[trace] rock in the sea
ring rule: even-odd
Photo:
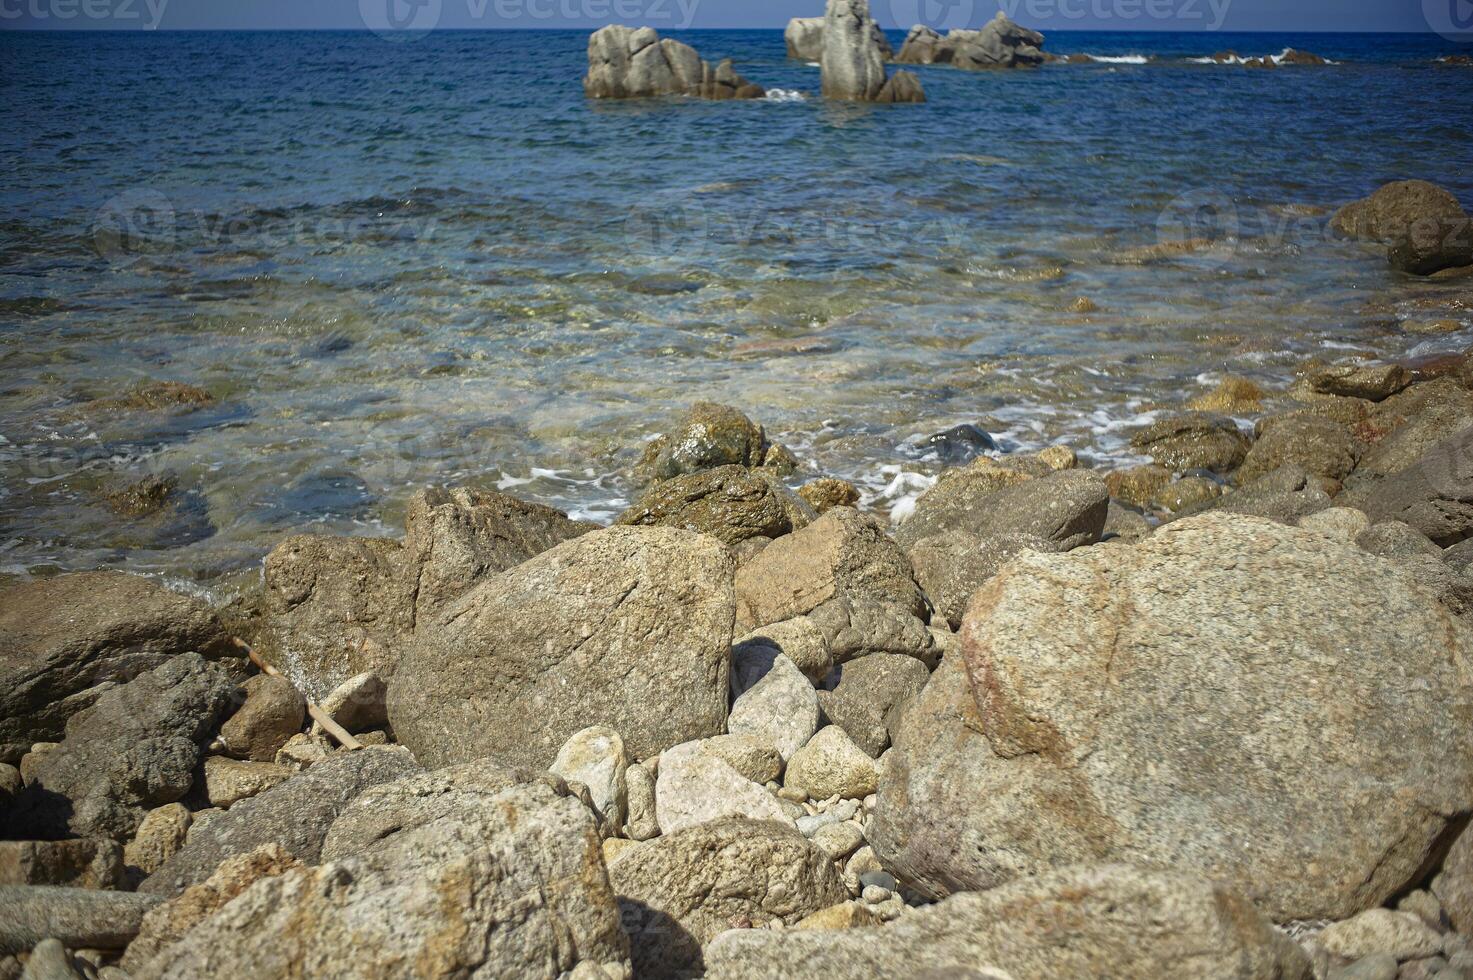
[[[780,980],[801,975],[836,980],[867,980],[872,977],[1010,977],[1016,980],[1060,980],[1064,978],[1209,978],[1213,980],[1311,980],[1311,963],[1303,951],[1241,896],[1213,881],[1190,874],[1107,865],[1070,868],[982,892],[956,895],[880,928],[838,932],[736,930],[720,936],[704,951],[709,980]]]
[[[885,65],[887,51],[880,45],[883,37],[870,13],[868,0],[828,0],[822,29],[821,72],[821,90],[824,98],[849,101],[892,103],[899,102],[925,102],[925,96],[919,81],[911,72],[899,72],[887,79]]]
[[[196,652],[211,660],[232,655],[227,636],[214,612],[203,601],[164,589],[149,579],[117,572],[83,572],[41,579],[0,590],[0,742],[33,743],[60,739],[70,716],[94,704],[103,693],[186,652]]]
[[[1172,471],[1161,465],[1152,463],[1113,471],[1105,475],[1106,485],[1112,497],[1131,506],[1141,508],[1147,507],[1159,492],[1171,482],[1173,476]]]
[[[1364,449],[1363,444],[1345,427],[1330,419],[1308,415],[1291,415],[1284,417],[1269,417],[1259,422],[1259,437],[1247,454],[1236,474],[1240,483],[1249,483],[1286,465],[1297,465],[1312,475],[1335,481],[1343,480],[1354,468]]]
[[[399,779],[420,771],[411,757],[402,750],[369,748],[362,751],[338,754],[253,797],[244,800],[202,824],[197,819],[184,844],[138,890],[147,893],[171,897],[191,885],[205,880],[223,860],[274,841],[304,863],[316,863],[330,826],[352,800],[370,786]]]
[[[1022,555],[978,593],[967,616],[960,655],[948,658],[907,713],[887,761],[868,838],[887,869],[926,895],[981,888],[1072,863],[1123,859],[1193,869],[1232,884],[1275,920],[1344,917],[1372,907],[1416,881],[1445,831],[1473,809],[1473,693],[1459,666],[1473,649],[1468,628],[1395,564],[1312,532],[1253,518],[1211,514],[1170,524],[1133,548]]]
[[[1000,10],[991,21],[978,30],[955,29],[943,37],[929,26],[918,24],[911,29],[896,59],[900,64],[952,64],[967,70],[1035,67],[1044,63],[1050,57],[1041,50],[1045,38],[1040,33],[1020,26],[1011,20]]]
[[[235,699],[237,689],[225,668],[194,653],[175,655],[160,666],[120,686],[109,688],[90,708],[71,716],[62,744],[42,755],[27,786],[16,796],[8,816],[9,835],[30,837],[97,836],[121,840],[131,837],[148,809],[180,800],[188,791],[205,743]]]
[[[737,629],[747,631],[807,614],[830,600],[877,601],[922,618],[927,606],[905,555],[875,518],[846,507],[833,509],[807,527],[774,542],[736,572]]]
[[[266,978],[336,975],[375,979],[408,976],[627,976],[629,951],[603,865],[593,816],[579,801],[539,782],[512,784],[396,830],[366,849],[311,868],[292,869],[260,880],[134,971],[135,980],[235,977],[247,962],[252,976]]]
[[[488,756],[513,765],[547,767],[570,735],[591,725],[606,725],[619,732],[630,755],[643,759],[681,742],[722,733],[726,721],[730,646],[734,618],[733,557],[716,539],[672,528],[612,527],[569,541],[475,587],[429,622],[419,622],[414,646],[389,685],[388,710],[396,736],[424,765],[437,766]]]
[[[1000,448],[995,440],[981,427],[972,423],[963,423],[928,436],[922,444],[929,452],[933,452],[942,462],[952,465],[964,464],[986,452],[995,452]]]
[[[842,799],[862,799],[877,790],[880,769],[873,758],[855,744],[839,725],[830,725],[821,729],[788,760],[785,776],[785,786],[805,788],[811,798],[822,800],[837,796]]]
[[[770,822],[730,818],[696,826],[623,850],[607,869],[618,899],[633,949],[635,976],[655,979],[699,975],[702,967],[702,945],[742,920],[758,927],[777,919],[790,926],[808,915],[849,898],[842,881],[829,857],[792,829]]]
[[[891,731],[898,726],[901,713],[909,701],[923,689],[930,675],[924,664],[910,657],[882,654],[875,654],[854,660],[835,669],[831,689],[817,691],[820,709],[831,724],[842,729],[856,745],[869,755],[877,758],[890,743]]]
[[[648,443],[637,469],[637,476],[645,480],[666,480],[685,474],[731,465],[753,468],[765,466],[768,456],[781,448],[770,443],[763,428],[736,408],[711,402],[696,402],[673,429]]]
[[[1380,241],[1389,244],[1403,237],[1418,221],[1456,219],[1464,216],[1462,207],[1455,196],[1437,185],[1420,179],[1386,183],[1367,198],[1347,204],[1334,214],[1330,222],[1333,229],[1351,237]]]
[[[260,674],[250,678],[242,685],[245,698],[244,704],[221,726],[220,737],[228,752],[237,758],[266,762],[272,761],[285,742],[302,729],[307,705],[304,696],[283,677]]]
[[[623,25],[610,25],[592,33],[588,43],[588,72],[583,81],[584,93],[591,98],[633,98],[681,95],[717,100],[762,98],[766,93],[762,87],[749,82],[736,73],[729,58],[712,67],[689,46],[671,39],[662,39],[652,27],[634,29]]]
[[[623,525],[672,527],[710,535],[731,546],[752,538],[778,538],[808,524],[816,516],[811,506],[762,473],[735,464],[682,475],[656,483],[647,489],[637,502],[618,517],[617,523]]]
[[[668,835],[690,827],[727,817],[739,817],[777,822],[789,826],[794,825],[776,799],[763,787],[741,774],[717,753],[706,748],[703,740],[677,746],[661,754],[656,783],[656,813],[661,832]]]
[[[813,685],[791,660],[773,647],[752,643],[734,649],[731,670],[732,705],[727,724],[730,733],[757,737],[773,747],[785,761],[816,732],[819,719],[818,698]]]
[[[788,58],[818,63],[822,58],[824,17],[791,18],[784,33]],[[884,59],[888,60],[892,58],[894,53],[888,38],[878,24],[872,21],[875,41]]]
[[[0,886],[0,955],[27,952],[45,939],[59,939],[67,948],[82,949],[120,950],[133,939],[145,914],[160,902],[156,897],[122,892],[55,886]]]
[[[116,841],[89,838],[83,839],[48,841],[0,841],[0,885],[48,885],[98,889],[119,889],[123,887],[123,848]]]
[[[1389,265],[1397,271],[1417,276],[1431,276],[1440,271],[1473,267],[1473,220],[1465,215],[1455,219],[1418,221],[1407,233],[1392,244],[1387,255]]]
[[[1225,416],[1196,412],[1157,420],[1131,437],[1132,448],[1151,457],[1161,466],[1174,471],[1203,469],[1226,474],[1241,464],[1249,449],[1249,441],[1239,430],[1236,422]]]
[[[581,783],[588,788],[592,802],[599,815],[616,827],[624,825],[627,806],[627,791],[626,774],[629,762],[622,739],[616,731],[606,726],[592,726],[574,734],[564,743],[550,767],[550,771],[568,781]]]
[[[969,476],[940,481],[918,499],[913,513],[896,529],[895,538],[907,550],[926,537],[958,530],[982,538],[1006,533],[1031,535],[1047,539],[1066,549],[1096,542],[1102,536],[1110,495],[1102,477],[1090,470],[1064,470],[988,492]]]
[[[1384,478],[1368,491],[1360,505],[1373,522],[1399,521],[1422,533],[1439,545],[1446,547],[1473,536],[1473,426],[1436,444],[1414,465]]]
[[[1065,549],[1062,545],[1031,533],[1004,533],[983,537],[964,531],[949,531],[923,538],[913,545],[908,553],[917,578],[936,613],[953,629],[959,629],[970,597],[1005,564],[1018,554],[1027,550],[1056,553]]]

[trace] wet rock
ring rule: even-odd
[[[629,763],[622,740],[616,731],[606,726],[592,726],[574,734],[563,744],[549,770],[567,781],[581,783],[589,789],[591,800],[599,815],[616,827],[624,825],[627,806],[626,774]]]
[[[772,543],[736,573],[737,628],[745,631],[807,614],[830,600],[877,601],[918,617],[925,616],[926,605],[907,558],[875,518],[848,508],[835,508],[804,529]]]
[[[411,757],[401,750],[372,749],[338,754],[254,797],[243,800],[203,824],[197,818],[183,847],[165,861],[159,870],[140,886],[140,892],[170,897],[205,879],[227,858],[251,851],[265,843],[278,843],[303,863],[316,863],[329,827],[353,799],[371,786],[399,779],[419,771]]]
[[[1431,276],[1439,272],[1473,267],[1473,221],[1465,215],[1455,219],[1421,219],[1392,244],[1387,255],[1389,265],[1396,271],[1422,277]]]
[[[613,527],[569,541],[475,587],[430,622],[420,622],[414,647],[390,683],[387,706],[396,737],[427,765],[436,766],[488,756],[512,765],[547,766],[571,734],[600,723],[619,732],[632,756],[642,759],[683,741],[721,733],[726,722],[730,648],[735,602],[733,592],[734,561],[724,547],[712,538],[677,529]]]
[[[346,680],[325,697],[319,707],[338,724],[349,732],[354,734],[381,727],[387,723],[387,684],[381,677],[371,672],[364,672]],[[314,721],[313,732],[320,733],[322,726]]]
[[[306,700],[285,678],[260,674],[248,679],[243,686],[245,702],[221,727],[220,736],[230,754],[241,759],[270,762],[286,741],[301,730],[305,718]]]
[[[820,478],[807,483],[798,489],[798,496],[810,504],[820,516],[835,507],[855,507],[860,499],[859,491],[851,482],[835,478]]]
[[[1414,466],[1438,443],[1473,425],[1473,393],[1450,378],[1441,378],[1413,386],[1383,402],[1361,428],[1370,439],[1378,440],[1363,454],[1355,476],[1380,476],[1400,472]]]
[[[765,90],[738,75],[728,59],[712,67],[689,46],[671,39],[662,40],[654,29],[647,27],[634,29],[621,25],[610,25],[592,33],[588,45],[588,72],[582,83],[588,98],[613,99],[682,95],[714,100],[763,98]]]
[[[731,686],[733,701],[726,727],[731,734],[754,736],[771,745],[785,761],[812,736],[818,726],[819,712],[817,695],[811,683],[788,658],[773,648],[750,644],[733,651]]]
[[[636,473],[645,479],[664,480],[685,474],[731,465],[753,468],[761,466],[772,447],[762,427],[735,408],[708,402],[697,402],[671,431],[658,437],[647,445]]]
[[[70,716],[94,704],[104,692],[116,687],[184,652],[197,652],[211,660],[233,655],[218,618],[204,602],[162,588],[149,579],[116,572],[83,572],[38,580],[0,590],[0,740],[27,743],[60,739]]]
[[[1102,478],[1088,470],[1064,470],[987,493],[979,493],[979,482],[967,477],[939,482],[918,499],[914,512],[895,530],[896,541],[907,550],[924,538],[945,532],[962,531],[983,538],[1006,533],[1032,535],[1050,540],[1067,549],[1098,541],[1102,534],[1110,496]]]
[[[629,946],[619,927],[618,910],[604,871],[593,817],[580,802],[540,783],[520,783],[399,830],[367,849],[312,868],[299,868],[262,879],[147,962],[135,975],[135,979],[232,977],[247,962],[254,977],[283,978],[302,975],[303,965],[340,962],[348,955],[354,977],[385,978],[416,972],[439,976],[495,976],[626,975]]]
[[[1473,426],[1434,445],[1418,464],[1386,477],[1370,489],[1361,502],[1361,507],[1374,522],[1401,521],[1441,546],[1452,545],[1473,535],[1473,465]]]
[[[821,91],[825,99],[889,103],[898,102],[925,102],[925,97],[918,79],[910,72],[899,72],[887,80],[885,63],[888,53],[881,45],[882,34],[870,14],[868,0],[828,0],[823,27],[823,44],[821,54]]]
[[[745,777],[718,755],[703,748],[704,743],[697,741],[674,747],[661,754],[656,785],[656,812],[661,833],[668,835],[684,829],[724,818],[735,817],[777,822],[791,827],[794,822],[784,812],[778,801],[762,786]]]
[[[191,652],[174,656],[155,669],[102,694],[93,706],[71,717],[62,744],[42,756],[27,787],[17,796],[7,824],[11,836],[53,837],[67,835],[131,838],[148,809],[180,800],[189,789],[205,743],[234,700],[237,688],[224,668]]]
[[[182,803],[171,803],[152,810],[145,814],[133,839],[125,845],[123,858],[127,873],[134,888],[144,878],[156,872],[185,842],[192,820],[191,812]]]
[[[905,716],[884,772],[868,838],[887,869],[926,895],[981,888],[1074,862],[1137,859],[1197,870],[1234,885],[1274,919],[1340,918],[1374,906],[1409,885],[1449,824],[1473,809],[1473,771],[1464,716],[1473,712],[1473,693],[1452,664],[1471,643],[1467,628],[1395,565],[1318,534],[1257,519],[1212,514],[1173,523],[1132,549],[1088,549],[1066,555],[1024,554],[976,597],[963,632],[961,656],[948,658]],[[1210,636],[1213,654],[1208,660],[1184,654]],[[1346,692],[1354,692],[1355,712],[1344,711]],[[1438,638],[1408,647],[1410,635]]]
[[[1241,896],[1214,882],[1194,875],[1107,865],[1065,869],[988,891],[957,895],[879,928],[848,932],[737,930],[718,937],[706,950],[707,976],[714,980],[816,976],[838,980],[858,980],[878,976],[986,976],[989,971],[1023,980],[1048,980],[1065,977],[1205,977],[1241,980],[1308,980],[1312,975],[1307,956]]]
[[[1147,507],[1159,492],[1172,481],[1172,471],[1157,464],[1147,464],[1110,472],[1105,475],[1106,485],[1111,497],[1136,507]]]
[[[55,841],[0,841],[0,885],[47,885],[97,889],[121,889],[123,885],[123,849],[117,842],[103,839],[79,839]]]
[[[954,465],[966,463],[986,452],[996,452],[1000,448],[996,442],[986,431],[976,424],[963,423],[925,437],[921,445],[929,452],[934,452],[942,462]]]
[[[1199,468],[1225,474],[1237,468],[1247,455],[1250,443],[1231,418],[1205,413],[1190,413],[1157,420],[1131,437],[1132,448],[1151,457],[1161,466],[1177,472]]]
[[[1367,198],[1344,205],[1331,219],[1332,229],[1348,236],[1391,243],[1405,236],[1418,222],[1427,221],[1456,220],[1464,215],[1456,196],[1436,185],[1422,180],[1408,180],[1385,184]]]
[[[752,538],[778,538],[806,525],[815,515],[808,502],[795,497],[777,482],[741,466],[729,465],[678,476],[655,484],[645,491],[637,503],[619,516],[616,523],[623,525],[672,527],[710,535],[731,546]]]
[[[1313,475],[1336,481],[1343,480],[1355,467],[1365,447],[1343,426],[1328,419],[1309,416],[1293,416],[1261,420],[1259,436],[1236,474],[1240,483],[1247,483],[1287,465],[1296,465]]]
[[[178,477],[150,475],[131,483],[105,490],[102,495],[105,502],[115,514],[129,519],[146,517],[157,513],[165,507],[178,488]]]
[[[211,756],[204,759],[201,774],[206,798],[211,807],[228,808],[239,801],[256,795],[288,779],[297,772],[293,768],[271,762],[256,762],[219,756]]]
[[[1375,402],[1380,402],[1406,388],[1413,380],[1410,371],[1397,363],[1372,366],[1343,365],[1315,372],[1308,377],[1309,384],[1315,391],[1325,394],[1363,399]]]
[[[636,976],[658,978],[700,974],[703,944],[741,920],[757,928],[777,919],[789,925],[848,897],[829,857],[793,830],[771,822],[734,818],[697,825],[623,851],[608,869],[630,937]]]
[[[69,949],[122,949],[136,935],[144,914],[159,903],[156,897],[121,892],[54,886],[0,886],[0,907],[6,914],[0,916],[0,954],[27,952],[45,939],[58,939]]]
[[[1188,513],[1201,509],[1222,495],[1223,487],[1214,480],[1201,477],[1184,477],[1160,489],[1152,499],[1151,505],[1159,510],[1175,513]]]
[[[130,943],[119,965],[132,974],[142,970],[155,955],[177,942],[192,928],[207,919],[256,882],[301,867],[301,863],[278,844],[266,843],[251,851],[228,858],[204,881],[191,886],[180,894],[152,908],[144,915],[136,938]]]
[[[830,725],[821,729],[789,758],[784,781],[786,786],[802,786],[814,799],[825,799],[836,796],[842,799],[861,799],[875,792],[878,786],[879,770],[874,759],[852,741],[842,728],[836,725]]]
[[[1191,400],[1187,406],[1194,411],[1240,415],[1259,411],[1266,393],[1258,384],[1246,378],[1226,376],[1212,390]]]
[[[816,692],[820,709],[831,724],[843,730],[853,743],[870,756],[877,758],[890,743],[890,733],[899,723],[901,713],[910,700],[923,689],[930,675],[924,664],[910,657],[877,654],[858,659],[835,669],[831,689]]]

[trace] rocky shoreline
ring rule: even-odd
[[[1088,468],[1069,445],[1005,454],[975,425],[938,432],[930,442],[952,466],[894,523],[862,510],[855,487],[830,477],[789,486],[800,460],[739,408],[700,401],[648,446],[632,476],[642,495],[608,528],[494,490],[424,489],[408,506],[402,540],[295,534],[264,559],[260,588],[222,609],[124,572],[76,572],[5,587],[0,606],[0,977],[429,976],[715,977],[868,976],[950,971],[1013,977],[1456,978],[1473,975],[1473,495],[1473,352],[1382,363],[1309,364],[1283,394],[1296,407],[1263,415],[1264,390],[1234,377],[1134,432],[1132,449],[1152,462],[1107,472]],[[1404,181],[1339,211],[1336,229],[1376,244],[1407,275],[1467,268],[1466,217],[1445,190]]]

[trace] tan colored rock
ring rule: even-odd
[[[258,673],[244,683],[245,703],[221,726],[220,737],[229,753],[237,758],[271,763],[277,753],[290,738],[300,732],[305,718],[306,700],[285,678]]]
[[[255,762],[211,755],[203,761],[203,777],[206,795],[211,806],[226,808],[243,799],[254,796],[291,777],[297,771],[291,767],[270,762]]]
[[[1388,953],[1401,960],[1432,956],[1442,951],[1442,938],[1414,914],[1381,908],[1367,910],[1348,920],[1331,924],[1317,935],[1317,941],[1333,955],[1354,959],[1378,953]]]
[[[278,764],[288,766],[299,771],[330,757],[334,748],[324,737],[301,733],[289,739],[277,753],[274,760]]]
[[[1227,375],[1210,391],[1191,400],[1187,406],[1194,411],[1217,413],[1238,416],[1255,412],[1260,409],[1265,393],[1261,387],[1249,379]]]
[[[764,473],[734,465],[730,465],[677,476],[650,486],[634,505],[621,514],[615,522],[620,525],[673,527],[712,536],[732,547],[750,539],[778,538],[806,525],[815,516],[811,506]]]
[[[94,839],[52,841],[0,841],[0,885],[47,885],[94,889],[120,889],[123,884],[123,848],[114,841]]]
[[[777,799],[762,786],[744,777],[718,755],[703,750],[704,743],[698,741],[677,746],[662,753],[656,783],[656,811],[661,832],[665,835],[723,818],[742,817],[793,826],[793,820],[786,815]]]
[[[387,721],[386,695],[387,683],[375,673],[366,672],[355,675],[342,683],[325,697],[319,707],[348,732],[356,734],[385,725]],[[321,724],[314,722],[312,732],[321,735],[323,731]]]
[[[789,759],[785,777],[785,785],[805,787],[814,799],[825,799],[834,796],[846,799],[861,799],[875,792],[878,784],[879,772],[876,761],[856,745],[838,725],[829,725],[816,733],[811,740]]]
[[[627,792],[626,773],[629,762],[622,740],[617,732],[606,726],[592,726],[573,735],[563,744],[549,770],[570,782],[578,782],[588,787],[591,800],[598,813],[616,827],[624,825],[627,807]]]
[[[130,875],[140,878],[153,874],[184,844],[192,819],[191,813],[182,803],[172,803],[150,811],[145,815],[135,836],[124,848],[124,862]]]
[[[1106,485],[1112,497],[1138,507],[1148,506],[1159,491],[1172,481],[1172,472],[1165,467],[1152,463],[1109,472],[1105,476]]]
[[[798,489],[797,494],[811,505],[820,516],[835,507],[855,507],[860,499],[860,492],[850,481],[834,478],[820,478],[808,482]]]
[[[880,925],[883,920],[864,902],[848,901],[818,911],[807,916],[795,924],[793,928],[801,930],[825,930],[848,929]]]

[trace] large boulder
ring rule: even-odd
[[[138,888],[143,893],[172,896],[204,880],[227,858],[249,852],[266,843],[276,843],[300,861],[316,864],[329,828],[351,801],[371,786],[399,779],[420,771],[411,757],[403,750],[370,748],[360,751],[335,755],[253,797],[242,800],[207,822],[193,824],[184,845]]]
[[[1425,535],[1437,544],[1446,547],[1473,536],[1473,426],[1436,444],[1414,465],[1385,477],[1367,492],[1359,505],[1374,522],[1400,521]]]
[[[174,656],[155,669],[102,694],[93,706],[72,716],[66,727],[66,736],[58,746],[40,755],[25,787],[12,802],[7,824],[11,837],[97,836],[121,840],[131,837],[149,809],[180,800],[189,790],[205,744],[234,701],[238,689],[223,666],[191,653]]]
[[[880,928],[836,932],[735,930],[718,937],[705,952],[709,980],[779,980],[799,976],[841,980],[867,980],[872,977],[1009,977],[1020,980],[1097,977],[1144,978],[1190,977],[1205,980],[1308,980],[1313,975],[1307,955],[1241,896],[1211,880],[1191,874],[1109,865],[1069,868],[983,892],[956,895]]]
[[[634,29],[623,25],[610,25],[592,33],[588,43],[588,72],[583,81],[585,94],[591,98],[630,98],[684,95],[716,100],[762,98],[766,90],[737,75],[728,59],[713,68],[688,45],[669,39],[662,40],[652,27]]]
[[[603,867],[593,816],[581,803],[543,783],[512,783],[498,792],[471,795],[449,809],[436,797],[423,815],[360,850],[314,868],[299,868],[262,879],[133,972],[135,979],[237,977],[244,962],[255,977],[345,976],[386,979],[411,975],[472,977],[628,974],[628,942],[620,928],[619,911]]]
[[[777,919],[790,926],[805,916],[849,898],[841,877],[828,856],[791,828],[773,822],[731,818],[701,824],[622,850],[607,869],[618,899],[633,949],[635,975],[648,979],[700,975],[702,945],[743,919],[758,927]]]
[[[126,682],[184,652],[196,652],[211,660],[231,655],[228,638],[211,608],[198,599],[167,590],[151,580],[118,572],[83,572],[25,583],[0,590],[0,742],[29,743],[60,740],[70,716],[94,704],[104,692]]]
[[[619,516],[616,523],[624,525],[673,527],[710,535],[731,546],[752,538],[778,538],[806,525],[815,515],[811,506],[765,474],[735,464],[682,475],[657,483],[647,489],[637,503]]]
[[[1065,555],[1022,554],[976,595],[966,618],[960,651],[947,659],[905,716],[882,779],[870,840],[885,867],[926,895],[981,888],[1073,863],[1121,860],[1195,870],[1230,883],[1276,920],[1348,917],[1415,883],[1445,832],[1473,811],[1473,694],[1462,668],[1473,648],[1467,627],[1396,565],[1320,534],[1253,518],[1211,513],[1170,524],[1133,548],[1089,549]]]
[[[301,731],[306,712],[306,702],[301,693],[284,678],[276,675],[259,674],[251,677],[242,685],[244,704],[221,726],[220,737],[228,753],[238,758],[266,762],[274,760],[277,751],[294,735]]]
[[[1110,494],[1102,477],[1090,470],[1064,470],[1036,479],[1027,479],[991,492],[979,492],[972,480],[956,479],[940,481],[918,499],[913,513],[895,530],[896,541],[908,551],[923,539],[941,533],[960,531],[982,538],[1008,533],[1030,535],[1048,540],[1066,549],[1093,543],[1102,538]]]
[[[1385,184],[1368,197],[1345,205],[1332,216],[1331,225],[1333,229],[1350,237],[1373,240],[1389,244],[1403,237],[1419,222],[1429,220],[1456,219],[1463,216],[1463,209],[1455,196],[1437,185],[1421,180],[1406,180]]]
[[[1451,378],[1440,378],[1408,388],[1378,405],[1362,427],[1376,441],[1363,453],[1354,475],[1355,480],[1387,475],[1405,470],[1417,463],[1439,442],[1473,425],[1473,393]]]
[[[547,767],[569,736],[591,725],[606,725],[619,732],[633,758],[643,759],[681,742],[722,733],[726,720],[730,645],[734,615],[734,560],[721,543],[707,536],[669,528],[613,527],[569,541],[475,587],[428,622],[419,622],[414,645],[390,683],[387,710],[396,735],[422,763],[435,767],[489,756],[511,765]]]
[[[822,56],[825,18],[821,17],[791,18],[784,32],[788,58],[818,63]],[[888,38],[878,24],[871,20],[875,42],[885,60],[890,60],[894,53]]]
[[[772,543],[738,570],[735,581],[738,629],[745,631],[805,615],[831,600],[874,601],[887,604],[921,618],[927,614],[926,602],[915,580],[908,559],[876,519],[846,507],[833,509],[808,526]]]
[[[911,29],[896,59],[898,63],[928,65],[933,64],[951,64],[970,70],[1001,68],[1037,67],[1049,58],[1041,49],[1044,39],[1043,34],[1018,26],[1000,10],[991,21],[978,30],[955,29],[943,37],[930,27],[918,24]]]
[[[405,541],[303,534],[286,539],[267,556],[264,567],[263,629],[257,644],[260,652],[312,698],[319,700],[348,679],[365,672],[391,677],[419,621],[428,619],[480,581],[512,567],[560,543],[591,531],[595,525],[571,520],[561,512],[493,491],[458,488],[421,490],[408,504]]]
[[[59,939],[72,949],[118,950],[127,945],[137,933],[144,916],[160,902],[156,897],[119,892],[56,886],[0,886],[0,955],[26,952],[47,938]]]
[[[888,44],[870,14],[868,0],[828,0],[822,29],[821,72],[821,89],[824,99],[887,103],[900,102],[925,102],[925,97],[918,79],[910,72],[897,72],[894,77],[887,78],[885,64],[888,54]]]
[[[909,556],[917,577],[936,614],[953,630],[960,628],[963,616],[972,595],[1006,563],[1023,551],[1059,552],[1065,549],[1059,544],[1033,534],[1005,533],[983,537],[963,531],[950,531],[920,539],[910,549]]]

